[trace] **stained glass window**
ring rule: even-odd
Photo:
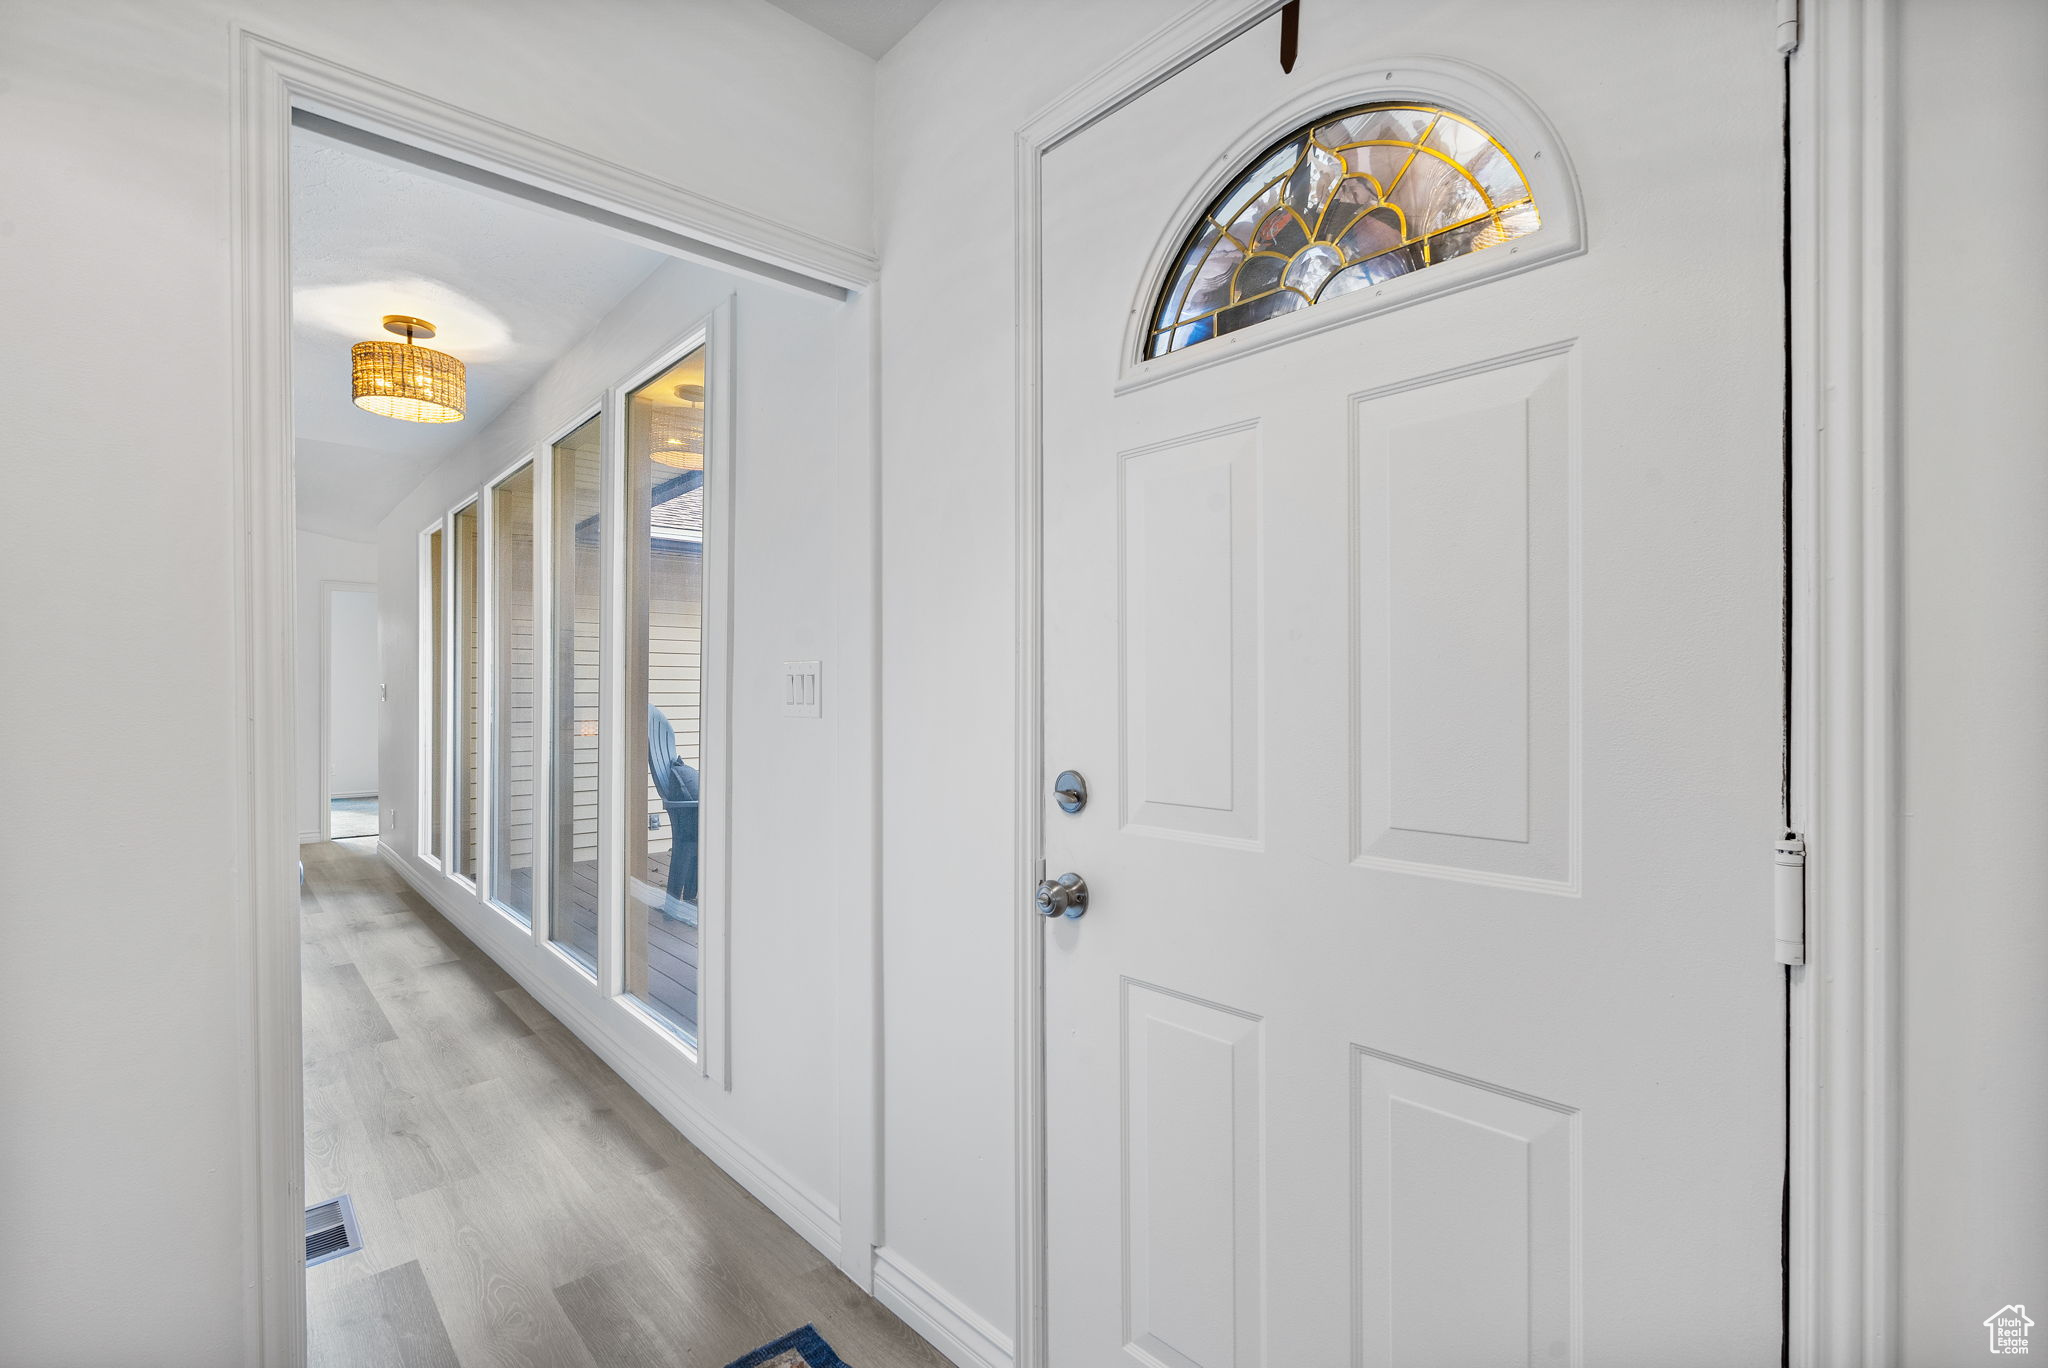
[[[1254,160],[1193,226],[1162,287],[1144,343],[1144,356],[1155,357],[1533,232],[1540,222],[1530,187],[1514,157],[1486,131],[1454,111],[1420,104],[1380,103],[1343,110],[1298,130]]]

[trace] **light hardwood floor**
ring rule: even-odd
[[[307,1271],[309,1363],[314,1368],[719,1368],[753,1348],[810,1321],[854,1368],[946,1368],[946,1361],[726,1176],[378,859],[368,839],[302,846],[307,878],[302,898],[307,1202],[352,1195],[366,1248]]]

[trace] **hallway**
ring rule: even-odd
[[[523,1364],[532,1368],[715,1368],[809,1321],[854,1368],[944,1368],[945,1361],[723,1173],[377,858],[372,840],[307,844],[303,898],[306,1201],[353,1196],[365,1249],[307,1270],[308,1362],[314,1368]]]

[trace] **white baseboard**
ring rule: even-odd
[[[1011,1368],[1015,1358],[1014,1341],[886,1247],[875,1250],[874,1296],[960,1368]]]
[[[357,792],[334,792],[329,795],[330,801],[337,800],[351,800],[378,797],[378,789],[371,789]]]
[[[480,935],[476,917],[492,916],[471,897],[458,897],[441,885],[442,880],[380,840],[377,851],[409,884],[507,972],[556,1019],[582,1041],[694,1145],[827,1258],[837,1264],[842,1241],[837,1209],[711,1117],[593,1008],[604,1005],[579,1001],[533,971],[529,956],[502,954],[490,936]]]
[[[326,839],[322,832],[317,830],[310,832],[300,832],[297,842],[301,845],[320,842]]]

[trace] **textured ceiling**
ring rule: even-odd
[[[294,390],[300,525],[313,531],[366,540],[388,511],[446,456],[480,430],[669,257],[575,219],[468,187],[303,130],[293,133]],[[386,313],[427,318],[440,330],[431,344],[467,363],[468,417],[458,424],[422,425],[375,416],[354,407],[349,394],[349,350],[357,340],[391,337],[380,326]]]
[[[939,0],[768,0],[773,5],[874,59],[879,59],[934,8]]]

